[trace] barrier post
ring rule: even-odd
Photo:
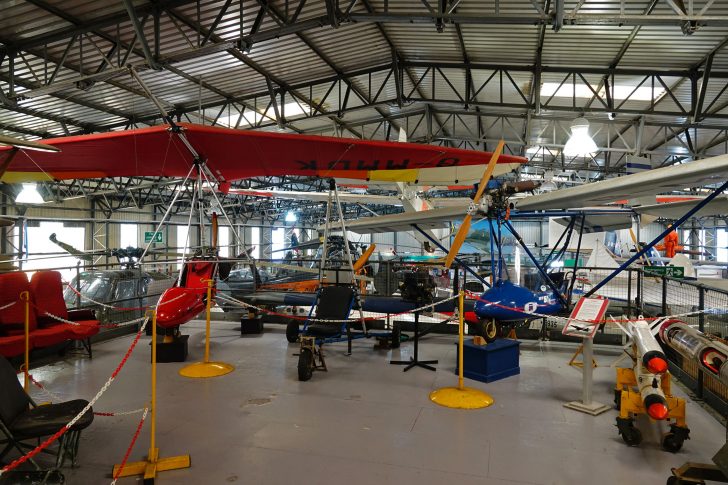
[[[470,388],[464,386],[464,305],[464,292],[459,290],[458,299],[458,318],[459,322],[458,351],[458,386],[441,388],[430,393],[430,400],[435,403],[446,407],[462,409],[477,409],[487,407],[494,403],[493,397],[478,389]]]
[[[205,345],[204,363],[209,363],[210,353],[210,342],[211,320],[211,311],[212,289],[212,284],[213,282],[211,278],[207,283],[207,293],[206,316]]]
[[[210,344],[211,322],[211,308],[212,304],[213,280],[209,279],[207,283],[206,327],[205,334],[205,343],[204,360],[201,362],[196,362],[180,369],[178,373],[182,376],[192,378],[205,378],[221,376],[229,373],[234,370],[234,366],[230,364],[222,362],[210,362]]]
[[[29,391],[29,358],[30,348],[29,331],[30,333],[29,324],[30,308],[29,295],[29,291],[23,291],[20,295],[21,300],[24,301],[24,389],[27,394]]]
[[[182,455],[163,458],[159,459],[159,450],[156,445],[156,363],[157,323],[156,319],[157,315],[156,310],[151,310],[152,316],[152,361],[151,392],[150,429],[150,447],[146,461],[135,462],[126,464],[122,470],[120,464],[114,465],[113,472],[113,477],[124,477],[136,475],[143,475],[144,484],[148,483],[153,484],[158,472],[185,468],[189,468],[191,463],[190,455]]]
[[[460,290],[458,299],[459,317],[459,330],[458,353],[458,389],[462,391],[464,388],[464,359],[463,355],[464,351],[464,301],[463,292]]]

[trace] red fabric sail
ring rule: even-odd
[[[264,175],[284,175],[327,176],[366,179],[368,171],[381,170],[403,170],[433,167],[485,164],[490,160],[490,153],[418,144],[375,141],[256,131],[245,131],[180,123],[189,141],[219,180],[228,181]],[[13,172],[20,179],[24,172],[44,172],[55,179],[145,176],[184,177],[193,163],[192,155],[178,136],[166,124],[142,129],[49,139],[43,142],[58,147],[62,151],[57,153],[23,150],[15,156],[8,168],[5,180],[13,181]],[[525,163],[525,158],[502,155],[498,163]]]

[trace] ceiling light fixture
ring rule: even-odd
[[[571,135],[564,147],[563,154],[568,157],[585,156],[592,156],[598,151],[598,147],[589,134],[589,122],[583,117],[579,117],[572,122],[571,127]]]
[[[17,196],[15,200],[16,204],[42,204],[45,202],[43,198],[38,191],[36,183],[22,183],[23,188]]]
[[[288,211],[285,217],[285,221],[288,222],[296,222],[297,220],[297,216],[294,212],[290,211]]]

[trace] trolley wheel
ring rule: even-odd
[[[642,439],[642,434],[638,428],[631,426],[625,431],[621,433],[622,438],[625,443],[630,446],[637,446],[641,443]]]
[[[312,351],[308,348],[302,348],[299,355],[298,370],[298,377],[300,381],[307,381],[311,379],[313,372],[313,359],[314,357]]]
[[[395,324],[392,329],[390,347],[393,348],[398,348],[400,347],[401,339],[401,328],[399,324]]]
[[[691,480],[690,482],[680,479],[681,478],[674,476],[672,476],[667,479],[666,484],[667,485],[705,485],[705,482],[701,480],[702,481],[696,482]]]
[[[299,330],[299,325],[297,320],[292,320],[287,323],[286,329],[286,338],[288,342],[293,343],[298,342]]]
[[[679,438],[673,433],[668,433],[663,436],[661,444],[663,449],[669,452],[674,453],[678,452],[681,448],[683,444],[684,440]]]
[[[498,333],[498,329],[495,320],[487,320],[482,323],[482,336],[485,338],[486,342],[490,343],[496,340]]]

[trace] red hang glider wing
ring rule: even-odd
[[[221,180],[228,181],[264,175],[281,175],[330,176],[366,179],[371,170],[413,170],[424,168],[485,164],[489,159],[490,153],[418,144],[386,142],[256,131],[245,131],[180,123],[189,141],[214,174]],[[3,180],[10,182],[27,180],[144,176],[184,177],[193,164],[193,157],[178,136],[170,131],[167,124],[143,129],[51,139],[44,142],[62,149],[60,153],[53,153],[21,151],[12,161]],[[524,158],[504,155],[498,162],[517,164],[526,162]]]

